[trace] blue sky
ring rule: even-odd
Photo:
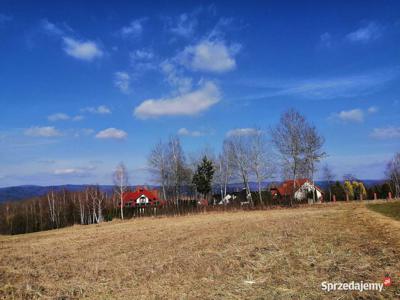
[[[87,183],[110,184],[113,169],[121,160],[128,166],[132,183],[152,183],[146,169],[146,157],[155,142],[174,134],[180,135],[184,149],[189,154],[206,147],[219,151],[223,140],[228,134],[243,134],[256,127],[266,130],[277,123],[281,113],[291,107],[296,108],[317,126],[326,139],[325,151],[330,155],[326,160],[340,179],[347,172],[365,179],[379,179],[383,177],[386,162],[400,147],[400,3],[396,1],[341,1],[245,2],[155,2],[151,3],[106,2],[34,1],[2,1],[0,11],[0,185]]]

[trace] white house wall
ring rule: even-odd
[[[298,201],[304,200],[308,198],[307,197],[308,192],[313,191],[315,190],[316,192],[317,200],[321,200],[322,196],[322,193],[317,189],[315,187],[312,183],[308,182],[305,182],[295,193],[294,198]]]

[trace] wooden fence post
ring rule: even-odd
[[[374,200],[377,200],[377,194],[378,193],[374,192]]]
[[[349,195],[350,194],[346,193],[346,200],[348,203],[349,199]]]

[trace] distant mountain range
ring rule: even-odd
[[[56,191],[66,190],[71,191],[82,191],[90,185],[68,185],[48,186],[26,185],[22,185],[20,186],[6,187],[0,188],[0,202],[14,201],[18,201],[31,198],[42,196],[51,190]],[[228,192],[237,192],[243,189],[243,184],[239,183],[233,183],[228,185]],[[362,180],[366,186],[370,186],[376,184],[381,184],[384,180]],[[101,191],[108,193],[112,193],[113,187],[112,185],[99,185]],[[250,182],[250,188],[252,191],[256,191],[258,186],[256,182]],[[316,181],[316,184],[323,188],[327,187],[327,182],[323,181]],[[270,182],[263,182],[263,187],[267,186]],[[159,188],[156,186],[151,186],[151,188]],[[214,188],[217,193],[219,189]],[[133,186],[131,188],[133,189],[137,186]]]

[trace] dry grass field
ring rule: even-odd
[[[31,299],[76,299],[80,298],[101,299],[313,299],[400,299],[399,277],[400,273],[400,222],[370,210],[362,203],[343,203],[302,208],[259,211],[212,213],[172,218],[146,218],[121,222],[115,221],[99,225],[81,226],[25,235],[0,237],[0,298]],[[321,281],[342,282],[360,281],[369,282],[382,282],[385,274],[389,272],[395,284],[381,292],[325,292],[321,290]]]

